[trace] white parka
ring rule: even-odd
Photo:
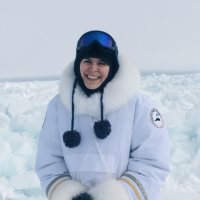
[[[62,75],[60,81],[60,89],[59,94],[49,103],[45,121],[40,135],[35,170],[41,182],[41,185],[50,200],[70,200],[75,196],[85,191],[94,197],[94,200],[160,200],[160,188],[169,172],[169,136],[163,121],[154,103],[147,97],[138,91],[140,84],[140,76],[138,70],[133,62],[127,56],[119,55],[118,58],[120,66],[118,71],[113,80],[108,83],[104,90],[103,104],[104,106],[104,118],[107,118],[111,124],[111,133],[107,138],[102,140],[97,138],[94,133],[93,128],[94,122],[100,119],[100,93],[96,93],[89,97],[86,96],[78,84],[74,96],[75,113],[74,118],[74,130],[77,130],[81,136],[81,142],[79,146],[71,149],[66,147],[63,141],[63,136],[64,132],[71,130],[71,103],[72,90],[75,77],[73,70],[73,62],[67,66]],[[154,117],[155,113],[158,117]]]

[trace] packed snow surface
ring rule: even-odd
[[[34,81],[32,82],[10,82],[0,83],[0,199],[13,199],[18,200],[26,198],[30,200],[46,200],[45,194],[40,187],[40,183],[34,171],[35,161],[39,134],[43,124],[48,103],[58,92],[59,81]],[[165,183],[162,187],[162,200],[191,200],[195,200],[200,199],[200,73],[195,74],[177,75],[168,76],[163,74],[161,75],[152,74],[141,78],[141,91],[155,102],[163,118],[169,132],[171,144],[171,165],[170,163],[171,172],[167,178]]]

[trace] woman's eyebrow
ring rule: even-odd
[[[108,62],[107,61],[103,59],[99,59],[99,62],[105,62],[103,63],[108,64]]]

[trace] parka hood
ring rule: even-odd
[[[128,57],[119,53],[118,59],[119,63],[119,68],[113,79],[108,83],[104,89],[103,101],[104,109],[104,116],[120,108],[127,103],[130,99],[134,97],[139,90],[140,86],[140,74],[134,62]],[[100,117],[100,93],[95,93],[89,97],[85,94],[79,85],[77,84],[74,96],[74,103],[75,107],[74,114],[77,115],[89,115],[93,117]],[[72,61],[64,70],[60,77],[59,94],[61,101],[67,109],[71,112],[72,102],[72,94],[73,86],[75,78],[74,71],[74,61]]]

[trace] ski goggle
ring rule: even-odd
[[[100,31],[91,31],[89,32],[88,32],[83,35],[82,35],[77,44],[77,51],[85,48],[90,47],[91,44],[96,41],[100,44],[101,47],[106,49],[107,50],[116,52],[116,55],[118,55],[118,49],[116,43],[112,37],[108,34],[104,32]]]

